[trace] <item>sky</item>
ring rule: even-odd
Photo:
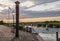
[[[32,18],[34,19],[34,18],[46,18],[47,20],[50,20],[47,17],[51,18],[52,17],[53,20],[55,20],[56,17],[56,20],[58,20],[58,18],[59,18],[60,21],[60,0],[18,0],[20,2],[20,5],[19,6],[20,6],[20,9],[19,9],[20,11],[19,11],[19,17],[20,19],[28,19],[28,20]],[[7,19],[8,20],[8,19],[12,19],[12,15],[13,15],[13,13],[15,13],[15,3],[14,2],[17,1],[17,0],[0,0],[0,18],[1,20]],[[11,8],[9,9],[9,7]],[[14,12],[11,11],[14,11]],[[53,17],[55,17],[53,18]],[[59,17],[57,18],[57,17]],[[39,19],[38,20],[39,20]],[[44,20],[45,20],[45,19]]]

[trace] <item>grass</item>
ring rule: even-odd
[[[2,24],[9,27],[13,27],[13,23],[4,23],[6,24]],[[26,30],[24,28],[23,29],[24,25],[19,24],[19,30],[24,30],[22,31]],[[14,24],[14,27],[16,27],[16,24]]]

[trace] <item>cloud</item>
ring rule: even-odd
[[[58,0],[29,0],[35,2],[37,4],[42,4],[49,3],[57,1],[60,1]]]
[[[1,13],[0,16],[0,20],[2,20],[7,19],[7,15]]]
[[[53,11],[41,12],[31,11],[25,12],[26,15],[21,17],[26,18],[35,18],[38,17],[36,18],[41,17],[49,17],[60,16],[60,11]]]
[[[28,0],[31,1],[36,5],[33,5],[27,8],[27,9],[30,8],[34,7],[38,5],[49,3],[55,2],[60,0]]]
[[[29,7],[25,7],[28,8],[35,7],[35,6],[43,4],[48,3],[59,1],[60,0],[18,0],[22,3],[24,4],[22,5],[26,5],[23,3],[30,2],[26,4],[31,4],[32,1],[33,3],[35,4]],[[10,0],[14,3],[16,0]]]
[[[31,1],[27,1],[20,4],[22,5],[19,6],[24,7],[29,7],[33,5],[36,5]],[[29,5],[29,3],[30,3],[30,4]]]
[[[59,0],[20,0],[21,3],[21,5],[20,5],[20,16],[19,16],[20,18],[39,18],[39,17],[52,17],[52,16],[60,16],[60,6],[59,6],[60,5],[60,1]],[[8,7],[11,6],[12,10],[14,10],[15,11],[15,5],[13,5],[16,0],[6,0],[3,2],[4,5],[8,5],[6,7]],[[10,12],[9,9],[6,8],[0,12],[2,14],[5,16],[8,17],[7,15],[9,14],[13,14]],[[26,8],[31,9],[31,10],[28,10]],[[9,17],[12,19],[12,16]],[[3,3],[0,1],[0,3]],[[9,4],[7,4],[7,3],[9,3]],[[23,6],[21,6],[23,4]],[[34,9],[33,11],[32,9]],[[42,12],[41,10],[43,10]],[[6,2],[8,2],[6,3]],[[34,7],[32,8],[32,7]],[[30,3],[29,2],[30,2]],[[6,4],[5,3],[6,3]],[[31,3],[31,4],[30,4]],[[27,5],[26,4],[27,4]],[[3,8],[4,8],[4,7]]]
[[[57,2],[48,3],[42,4],[28,9],[26,10],[38,11],[47,11],[56,10],[60,10],[60,1],[55,1]]]
[[[60,16],[60,11],[59,10],[53,11],[55,10],[51,11],[46,11],[46,10],[42,12],[38,11],[28,11],[21,7],[20,10],[20,16],[18,17],[23,18],[34,18],[45,17],[49,17]],[[3,12],[5,14],[9,14],[6,12],[10,12],[9,11],[5,9]],[[9,17],[12,19],[12,16]],[[11,12],[10,14],[12,14]],[[12,9],[13,9],[13,8],[12,7]]]

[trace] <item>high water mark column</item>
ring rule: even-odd
[[[16,6],[16,32],[15,37],[19,37],[19,28],[18,30],[19,26],[19,6],[20,2],[18,1],[15,2]]]

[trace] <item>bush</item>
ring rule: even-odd
[[[46,24],[43,24],[43,27],[46,27]]]
[[[53,24],[49,24],[48,27],[53,28]]]
[[[38,24],[37,27],[41,27],[41,24]]]
[[[56,28],[60,28],[60,24],[59,26],[56,26]]]
[[[24,26],[22,25],[20,25],[19,28],[19,30],[24,30]]]

